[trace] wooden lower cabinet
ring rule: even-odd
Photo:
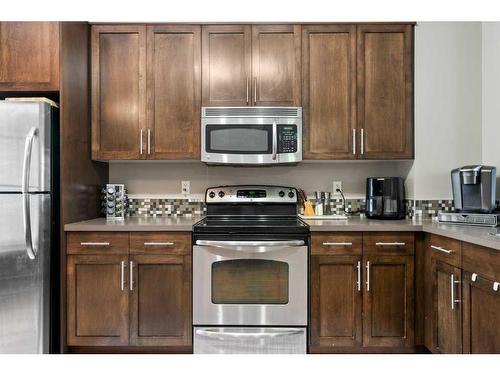
[[[146,345],[157,346],[173,345],[178,346],[191,345],[192,338],[191,331],[191,256],[163,255],[132,255],[130,259],[131,291],[130,316],[130,344],[140,346]]]
[[[362,297],[360,273],[361,261],[361,256],[324,255],[326,256],[312,256],[312,266],[311,315],[311,324],[310,343],[312,352],[317,347],[358,347],[362,345]]]
[[[431,297],[432,304],[430,312],[433,323],[429,350],[434,353],[440,353],[457,354],[462,353],[462,320],[461,289],[460,285],[461,273],[460,269],[436,259],[431,259],[431,268],[430,281],[432,286]]]
[[[370,347],[414,347],[414,261],[412,256],[387,256],[371,255],[363,257],[365,268],[365,290],[363,296],[363,345]]]
[[[67,266],[67,339],[68,345],[81,346],[114,346],[127,345],[129,340],[129,295],[124,274],[128,256],[118,255],[69,255]]]
[[[463,320],[463,352],[475,354],[500,353],[500,288],[495,291],[493,287],[494,281],[488,279],[479,274],[475,274],[474,279],[472,272],[464,272],[463,285]]]

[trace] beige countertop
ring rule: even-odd
[[[192,231],[192,226],[203,218],[200,216],[196,216],[188,217],[184,216],[182,217],[170,217],[148,218],[140,218],[136,217],[132,218],[127,218],[121,222],[109,222],[104,218],[100,218],[84,221],[64,225],[64,231]]]
[[[477,227],[445,224],[440,224],[435,221],[409,220],[371,220],[364,217],[352,217],[346,220],[304,220],[309,224],[311,232],[320,231],[419,231],[440,235],[467,242],[500,250],[500,237],[493,236],[489,233],[500,232],[500,228]],[[192,225],[202,219],[201,215],[191,217],[134,218],[128,218],[121,222],[107,222],[105,218],[100,218],[64,225],[65,231],[192,231]]]

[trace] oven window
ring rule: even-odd
[[[206,148],[207,152],[212,153],[243,154],[268,154],[272,153],[272,125],[206,125]]]
[[[215,304],[287,304],[289,299],[289,267],[288,263],[273,260],[253,259],[239,259],[214,262],[212,265],[212,302]]]

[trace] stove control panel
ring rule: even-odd
[[[235,186],[226,186],[212,187],[207,189],[205,197],[206,204],[215,203],[269,203],[298,203],[297,190],[291,187],[269,186],[259,186],[237,185]]]

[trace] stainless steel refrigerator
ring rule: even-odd
[[[53,201],[56,197],[57,168],[54,166],[57,140],[54,136],[57,127],[56,110],[49,104],[42,102],[16,102],[0,101],[0,353],[46,353],[50,351],[51,330],[51,254],[57,246],[54,233],[55,222]]]

